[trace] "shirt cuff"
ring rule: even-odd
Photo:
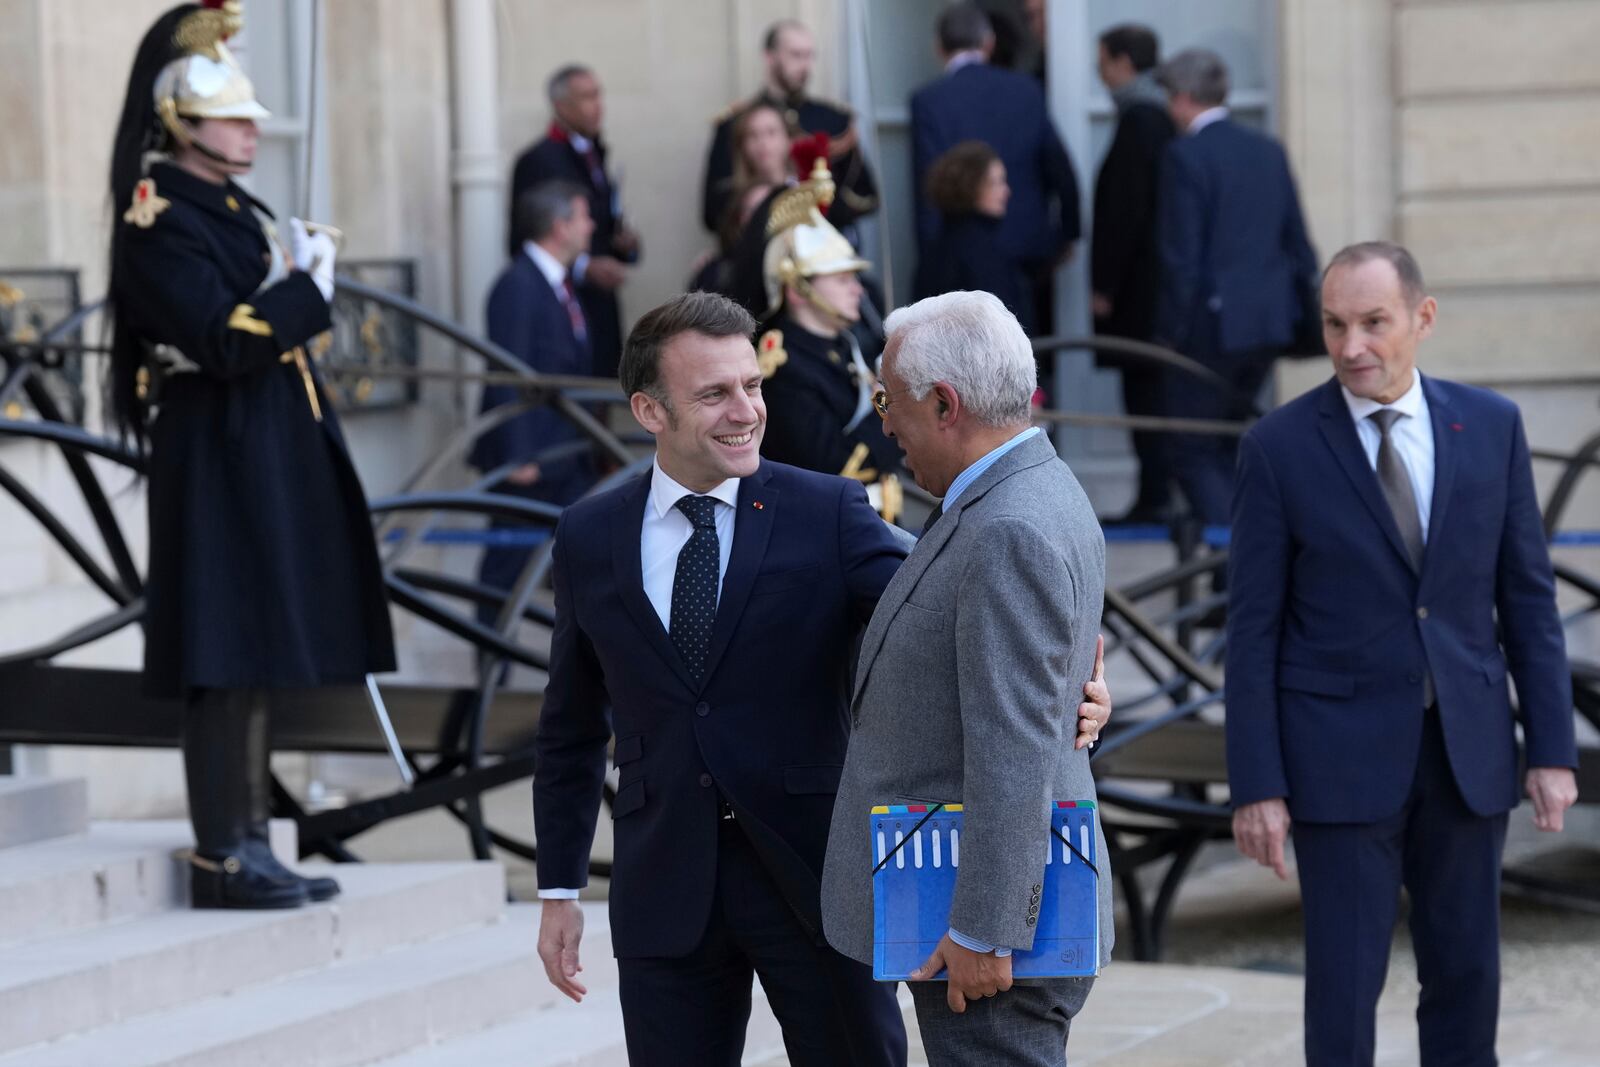
[[[1012,948],[998,948],[962,934],[953,928],[949,928],[948,933],[952,941],[964,948],[979,953],[992,953],[998,958],[1009,957],[1012,953]]]
[[[586,252],[579,254],[572,267],[571,273],[574,284],[583,284],[590,260],[590,254]]]
[[[570,888],[540,888],[537,892],[540,900],[576,900],[579,896],[579,890]]]

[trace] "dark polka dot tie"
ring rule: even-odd
[[[709,650],[718,597],[720,550],[715,521],[716,499],[705,496],[684,496],[675,503],[693,525],[693,533],[679,552],[672,590],[669,620],[670,637],[696,679],[702,678]]]

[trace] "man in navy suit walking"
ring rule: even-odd
[[[536,371],[555,375],[585,375],[590,372],[590,332],[571,278],[572,264],[588,246],[593,227],[584,188],[558,179],[525,191],[519,200],[515,226],[519,250],[491,288],[486,314],[489,338]],[[485,475],[498,472],[494,490],[562,506],[578,499],[595,481],[593,458],[576,427],[553,409],[539,406],[493,428],[478,439],[469,459]],[[512,586],[531,552],[526,546],[492,544],[483,551],[479,581],[502,591]],[[482,393],[482,411],[525,399],[512,386],[488,385]],[[492,621],[495,608],[486,605],[479,610],[485,621]],[[495,526],[524,531],[526,526],[496,522]]]
[[[587,992],[578,978],[582,915],[574,900],[587,875],[611,736],[620,777],[615,800],[610,915],[629,1059],[634,1066],[735,1067],[741,1059],[754,975],[759,977],[795,1065],[905,1064],[906,1039],[892,985],[873,982],[870,969],[828,947],[821,929],[820,875],[849,732],[848,673],[853,640],[907,552],[906,544],[872,511],[861,483],[762,460],[759,451],[766,418],[750,314],[725,297],[697,291],[677,298],[643,316],[625,345],[620,377],[636,418],[657,440],[652,472],[568,508],[558,529],[553,561],[556,613],[550,673],[537,734],[534,804],[542,917],[538,949],[551,982],[576,1001]],[[1099,730],[1106,708],[1081,708],[1080,747]]]
[[[914,190],[919,248],[926,251],[940,230],[940,214],[928,198],[925,185],[928,172],[939,157],[962,141],[977,140],[988,144],[1002,160],[1011,194],[998,234],[1002,250],[1025,266],[1033,285],[1035,336],[1051,332],[1054,272],[1081,234],[1078,186],[1071,159],[1050,118],[1042,88],[1036,78],[989,64],[995,40],[990,20],[976,4],[964,0],[945,9],[938,22],[938,48],[945,65],[944,75],[913,93],[911,103]]]
[[[1516,406],[1493,392],[1419,375],[1414,363],[1418,346],[1433,330],[1438,312],[1408,251],[1385,241],[1344,248],[1328,265],[1321,292],[1323,330],[1336,377],[1263,418],[1243,439],[1233,513],[1226,682],[1228,764],[1239,850],[1285,877],[1284,840],[1292,831],[1303,901],[1306,944],[1306,1060],[1311,1067],[1357,1067],[1373,1063],[1376,1002],[1382,990],[1401,886],[1411,897],[1410,925],[1422,988],[1417,1014],[1423,1067],[1492,1067],[1499,1000],[1499,880],[1508,811],[1518,803],[1518,722],[1527,769],[1522,780],[1540,830],[1558,831],[1575,796],[1576,755],[1570,677],[1524,429]],[[1518,712],[1509,703],[1507,671],[1517,684]]]
[[[1168,415],[1220,419],[1240,416],[1258,393],[1275,358],[1288,350],[1314,310],[1304,307],[1316,284],[1317,260],[1309,242],[1286,155],[1275,140],[1233,121],[1225,104],[1229,88],[1227,68],[1215,53],[1191,48],[1162,63],[1156,78],[1168,93],[1171,114],[1180,134],[1165,148],[1158,194],[1161,287],[1154,338],[1214,370],[1230,387],[1231,395],[1179,374],[1167,374]],[[1236,452],[1232,437],[1169,437],[1172,468],[1194,514],[1207,524],[1226,524]]]

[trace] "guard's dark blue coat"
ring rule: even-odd
[[[562,516],[554,551],[555,619],[550,676],[539,721],[534,798],[540,886],[585,886],[612,732],[620,778],[614,806],[614,864],[610,892],[612,944],[618,957],[681,957],[692,951],[706,928],[716,885],[719,793],[727,799],[793,908],[820,943],[820,873],[849,731],[847,671],[852,641],[904,557],[904,550],[869,505],[860,485],[764,460],[756,474],[740,481],[734,536],[703,680],[694,681],[646,595],[642,584],[641,530],[651,482],[649,474],[576,503]]]
[[[360,682],[366,673],[394,669],[394,657],[387,605],[365,500],[329,399],[317,383],[323,421],[314,420],[302,375],[280,357],[330,327],[329,308],[307,273],[296,272],[258,292],[269,270],[267,237],[252,207],[260,207],[241,187],[211,185],[167,164],[152,167],[156,196],[167,202],[147,227],[126,221],[123,281],[115,296],[118,312],[147,344],[172,346],[200,368],[162,382],[159,413],[150,432],[145,688],[153,696],[179,696],[192,687],[307,687]]]
[[[771,360],[780,350],[785,357],[762,382],[768,420],[761,448],[763,456],[774,461],[830,474],[846,474],[846,466],[857,460],[847,475],[870,483],[900,468],[900,448],[883,434],[881,418],[872,409],[848,434],[844,429],[857,411],[859,396],[848,336],[829,338],[810,333],[783,313],[771,322],[771,330],[762,334],[757,347],[761,358]],[[777,332],[771,352],[767,351],[772,330]],[[857,458],[858,449],[864,445],[867,455]]]

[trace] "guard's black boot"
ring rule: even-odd
[[[191,901],[194,908],[266,909],[298,907],[308,902],[310,895],[298,879],[284,879],[263,865],[247,850],[251,813],[251,728],[264,729],[265,706],[259,695],[248,691],[205,690],[192,695],[184,708],[183,745],[191,821],[196,835],[196,849],[191,858]]]
[[[269,824],[271,778],[269,730],[268,726],[270,704],[264,692],[257,692],[252,703],[247,727],[246,742],[249,753],[249,821],[243,848],[247,863],[276,879],[301,883],[311,901],[322,902],[338,896],[341,890],[337,881],[328,877],[305,877],[286,867],[273,852],[270,845]]]

